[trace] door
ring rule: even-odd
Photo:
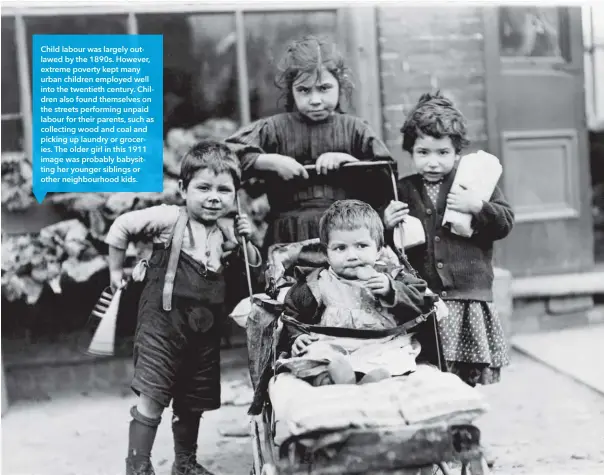
[[[485,52],[487,79],[487,103],[489,148],[501,158],[504,171],[502,186],[516,213],[516,225],[511,235],[498,245],[497,264],[510,270],[516,277],[560,273],[585,270],[593,266],[593,240],[588,152],[584,93],[582,37],[580,8],[556,7],[521,7],[485,8]]]

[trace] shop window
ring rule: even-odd
[[[227,119],[235,128],[239,121],[239,101],[236,48],[237,37],[234,14],[149,14],[137,15],[138,33],[143,34],[164,34],[164,134],[175,128],[189,128],[203,124],[212,119]]]
[[[21,118],[2,118],[1,135],[2,136],[1,143],[1,152],[15,152],[24,150],[23,135],[23,122]]]
[[[314,11],[312,12],[281,12],[259,13],[246,13],[244,19],[246,38],[246,45],[247,67],[249,80],[251,120],[254,120],[284,111],[285,104],[281,97],[282,93],[275,85],[274,81],[278,62],[289,42],[293,40],[310,34],[330,37],[332,41],[337,41],[337,11]]]

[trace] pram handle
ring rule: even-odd
[[[341,168],[369,167],[380,167],[387,166],[391,167],[395,165],[395,163],[391,161],[383,160],[381,161],[360,161],[350,162],[342,164]],[[311,171],[316,169],[316,165],[304,165],[305,170]]]
[[[388,167],[393,188],[394,200],[398,202],[398,193],[395,174],[394,170],[395,162],[386,160],[382,160],[380,161],[360,161],[350,162],[342,164],[341,168],[366,168]],[[307,171],[316,171],[316,165],[310,165],[304,165],[304,169]]]

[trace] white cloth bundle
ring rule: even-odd
[[[395,246],[399,249],[408,249],[425,243],[425,231],[422,222],[417,218],[408,214],[404,221],[395,228],[393,236]],[[401,235],[401,225],[402,227],[402,238]]]
[[[252,309],[253,302],[252,301],[252,297],[247,297],[240,301],[230,313],[229,317],[234,320],[237,325],[242,328],[246,328],[248,317]],[[277,302],[283,303],[286,295],[290,287],[281,288],[277,297]],[[271,297],[264,293],[254,294],[254,297],[266,301],[272,301]]]
[[[482,200],[487,201],[490,199],[502,174],[502,167],[497,157],[483,151],[480,151],[464,156],[460,159],[457,172],[451,188],[452,191],[462,186],[475,193]],[[471,237],[474,232],[471,225],[473,217],[469,214],[451,210],[447,207],[444,214],[443,221],[443,226],[450,225],[451,232],[462,237]]]

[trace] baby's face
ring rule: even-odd
[[[352,279],[357,279],[359,271],[369,268],[373,268],[377,262],[379,251],[376,241],[372,237],[368,228],[358,228],[353,230],[331,230],[329,237],[329,242],[327,246],[327,258],[330,265],[334,272],[343,278]]]

